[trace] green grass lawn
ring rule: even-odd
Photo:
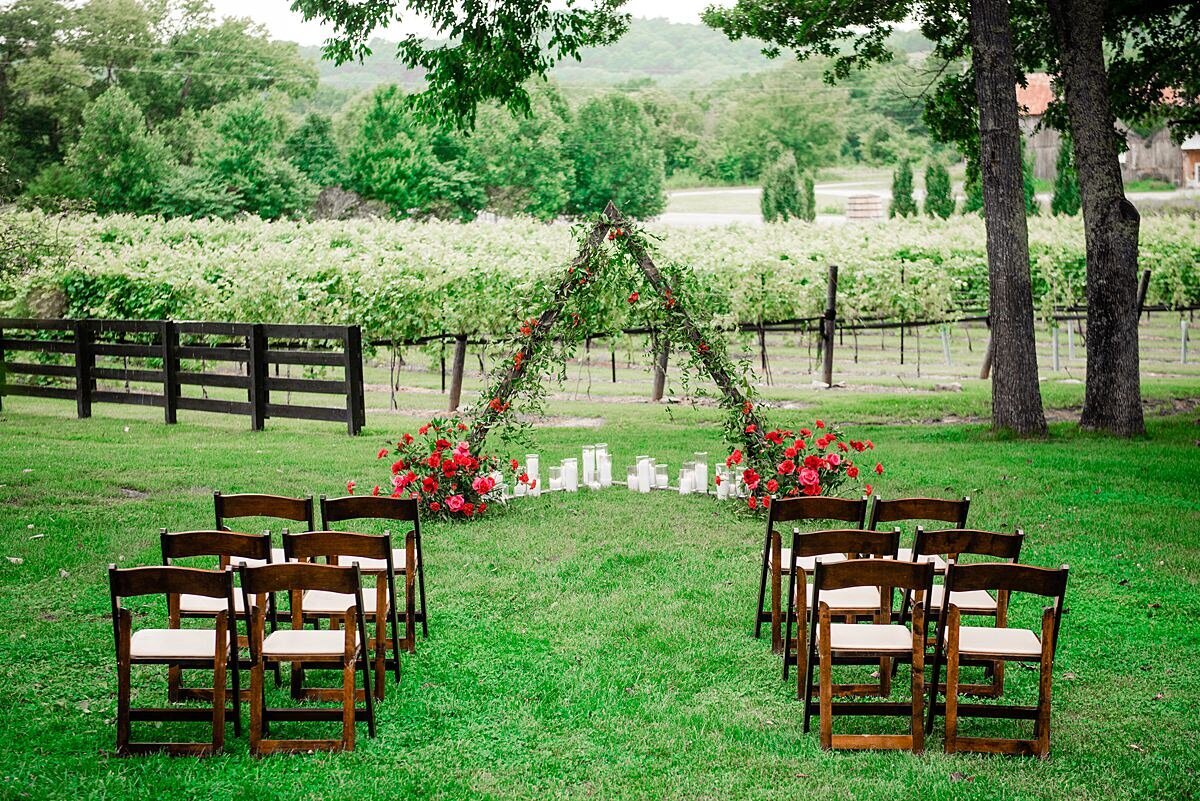
[[[0,419],[0,558],[0,582],[0,676],[6,697],[1,705],[0,798],[675,798],[1194,798],[1199,791],[1200,540],[1200,428],[1193,414],[1151,418],[1149,438],[1125,444],[1083,434],[1057,423],[1044,443],[996,439],[982,425],[917,425],[892,422],[924,417],[907,396],[812,395],[803,411],[775,411],[772,422],[797,428],[813,416],[864,421],[852,434],[874,439],[888,471],[878,485],[883,494],[971,495],[974,526],[1028,532],[1023,562],[1073,567],[1054,684],[1052,754],[1049,760],[941,755],[940,723],[926,753],[821,753],[815,733],[804,735],[793,686],[784,684],[768,642],[750,637],[763,524],[706,498],[607,492],[544,496],[472,525],[429,524],[425,530],[432,631],[379,708],[379,738],[360,737],[354,754],[250,758],[246,738],[231,739],[227,755],[206,759],[114,758],[115,669],[105,566],[158,563],[157,530],[211,526],[213,490],[340,494],[348,477],[367,485],[384,477],[373,456],[381,438],[403,431],[410,417],[372,415],[365,436],[351,440],[335,425],[271,420],[267,432],[247,433],[244,419],[194,415],[169,428],[151,410],[99,407],[91,420],[75,420],[71,404],[7,398]],[[694,449],[722,454],[718,421],[712,410],[555,401],[553,415],[600,417],[599,428],[541,428],[536,443],[545,465],[598,440],[609,442],[618,476],[638,453],[653,453],[676,468]],[[135,699],[158,705],[165,697],[165,671],[144,667],[134,673]],[[1009,694],[1031,702],[1035,673],[1011,668]],[[969,391],[935,401],[957,413],[973,410],[980,399]],[[841,730],[898,730],[904,722],[867,718]],[[1032,626],[1040,606],[1018,604],[1013,622]],[[134,625],[160,625],[154,609]],[[908,674],[902,669],[895,696],[903,699]]]

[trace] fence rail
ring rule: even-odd
[[[162,407],[165,423],[176,423],[178,410],[247,415],[254,430],[262,430],[270,417],[345,422],[350,435],[356,435],[365,424],[361,331],[358,326],[303,325],[155,320],[74,320],[0,319],[0,398],[6,395],[76,400],[78,418],[90,417],[95,402]],[[281,365],[342,368],[342,379],[272,377],[270,368]],[[339,407],[291,404],[290,393],[343,396],[344,403]],[[245,391],[245,399],[206,397],[208,387]],[[201,397],[182,393],[183,386],[203,388]],[[54,363],[58,358],[73,357],[73,365]],[[123,382],[123,390],[106,386],[103,382]],[[286,393],[288,400],[279,401],[279,393]],[[225,370],[212,369],[214,363]]]

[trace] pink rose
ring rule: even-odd
[[[816,470],[807,467],[800,470],[798,475],[800,483],[804,485],[810,485],[819,483],[819,476]]]
[[[826,457],[829,465],[832,467],[837,467],[841,461],[841,456],[837,453],[831,453]]]
[[[452,512],[458,512],[463,508],[464,500],[461,495],[453,495],[446,498],[445,503],[446,507]]]

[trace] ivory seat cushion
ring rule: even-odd
[[[295,655],[314,656],[338,656],[343,654],[345,649],[345,634],[344,630],[281,629],[267,635],[263,642],[263,653],[266,657]],[[357,647],[359,635],[355,632],[354,639]]]
[[[386,571],[386,560],[366,557],[343,556],[338,559],[338,565],[349,565],[358,564],[362,573],[380,573]],[[402,549],[393,549],[392,554],[393,567],[396,573],[404,573],[407,567],[406,558],[406,551]]]
[[[818,560],[828,564],[846,561],[846,555],[842,553],[832,553],[815,556],[800,556],[797,560],[798,566],[808,573],[812,573]],[[790,574],[792,553],[790,548],[781,548],[781,569],[784,574]],[[773,564],[773,553],[768,556],[769,564]]]
[[[258,567],[266,564],[265,560],[252,559],[241,557],[230,557],[230,564],[235,568],[244,563],[247,567]],[[271,561],[276,564],[286,562],[283,548],[271,548]]]
[[[224,599],[188,594],[180,594],[180,611],[184,613],[215,615],[222,611],[227,611],[228,607]],[[244,610],[244,601],[240,588],[234,587],[234,600],[235,614],[242,614]]]
[[[303,595],[302,608],[305,613],[320,614],[341,614],[357,603],[354,594],[314,590],[310,590]],[[363,615],[373,615],[378,607],[375,588],[363,589]]]
[[[870,586],[862,587],[851,587],[833,590],[825,590],[820,593],[820,600],[834,610],[860,610],[866,612],[874,612],[880,607],[880,595],[878,587]],[[807,608],[812,609],[813,595],[813,585],[805,584]]]
[[[950,601],[965,613],[995,613],[997,609],[997,600],[984,590],[954,592],[950,593]],[[934,585],[931,591],[928,607],[932,609],[941,609],[944,595],[944,585]]]
[[[130,644],[130,655],[132,659],[207,659],[211,660],[215,658],[216,631],[212,629],[141,629],[132,634]]]
[[[912,652],[912,634],[907,627],[897,624],[860,624],[830,623],[830,647],[832,651]],[[818,642],[821,634],[818,628]]]
[[[959,654],[992,654],[1017,658],[1040,659],[1042,649],[1040,639],[1033,631],[1027,629],[961,626],[959,638]],[[949,628],[946,632],[947,641],[949,636]]]
[[[944,573],[947,569],[948,565],[944,558],[936,554],[923,554],[916,560],[921,563],[932,562],[935,566],[935,573]],[[899,548],[897,554],[898,561],[913,561],[912,549],[906,548]]]

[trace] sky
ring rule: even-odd
[[[290,0],[211,0],[219,17],[231,16],[248,17],[264,25],[273,38],[298,42],[305,45],[322,44],[330,32],[315,22],[304,22],[299,14],[290,10]],[[628,0],[624,9],[636,17],[660,17],[682,23],[698,23],[701,12],[706,6],[727,4],[710,0]],[[429,35],[430,29],[416,21],[412,24],[377,31],[378,36],[395,39],[409,31]]]

